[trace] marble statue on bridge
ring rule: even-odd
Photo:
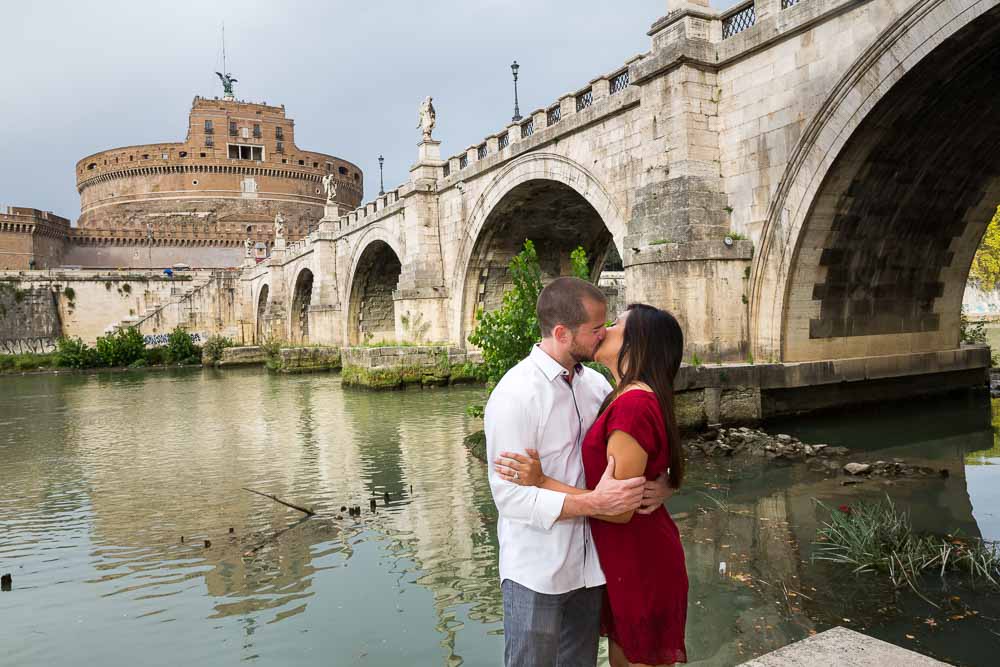
[[[421,105],[419,111],[418,129],[421,129],[423,134],[423,141],[428,142],[433,141],[432,134],[434,128],[436,124],[436,112],[432,103],[432,97],[428,96]]]

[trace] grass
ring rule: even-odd
[[[32,354],[33,353],[17,354],[0,354],[0,373],[9,372],[20,372],[57,367],[56,353],[52,353]]]
[[[942,578],[949,573],[960,573],[975,582],[982,581],[1000,588],[1000,546],[979,539],[948,535],[944,536],[914,533],[908,514],[898,510],[888,496],[883,502],[862,502],[832,510],[819,501],[814,501],[830,513],[830,520],[818,528],[813,559],[849,565],[855,573],[876,572],[886,574],[896,587],[908,586],[926,601],[933,605],[920,591],[916,584],[921,576],[937,573]]]

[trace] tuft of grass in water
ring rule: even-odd
[[[943,578],[948,573],[960,573],[975,582],[982,580],[995,587],[1000,587],[1000,546],[979,539],[950,535],[941,536],[914,533],[907,512],[899,511],[888,496],[882,502],[862,502],[832,510],[818,500],[813,500],[830,513],[830,520],[817,529],[816,549],[811,559],[850,565],[855,573],[874,572],[886,574],[897,588],[907,586],[926,601],[933,605],[917,588],[919,576],[936,573]]]

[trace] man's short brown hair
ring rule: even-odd
[[[537,317],[542,337],[551,337],[554,327],[560,324],[572,330],[576,329],[589,319],[584,301],[589,300],[602,305],[606,305],[607,299],[603,292],[591,283],[574,277],[562,277],[554,280],[543,289],[538,298],[536,309]]]

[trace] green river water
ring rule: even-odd
[[[0,572],[13,574],[13,590],[0,593],[0,665],[450,665],[500,665],[503,645],[495,518],[484,465],[467,454],[461,439],[481,424],[465,414],[466,404],[483,400],[480,387],[374,393],[344,390],[337,375],[276,376],[257,370],[186,370],[142,373],[20,376],[0,378]],[[825,477],[800,465],[765,465],[746,460],[692,461],[686,488],[669,503],[684,540],[691,584],[687,650],[696,665],[731,665],[836,625],[843,625],[963,666],[995,664],[1000,645],[1000,595],[955,581],[927,583],[924,592],[940,609],[907,592],[896,593],[880,578],[810,561],[811,542],[824,515],[814,498],[832,506],[888,494],[911,511],[919,528],[1000,539],[1000,455],[990,400],[981,394],[952,397],[768,424],[769,430],[860,450],[858,457],[905,458],[908,462],[950,469],[949,478],[842,486],[842,476]],[[246,486],[316,510],[313,518],[246,491]],[[361,505],[361,517],[349,517],[342,506]]]

